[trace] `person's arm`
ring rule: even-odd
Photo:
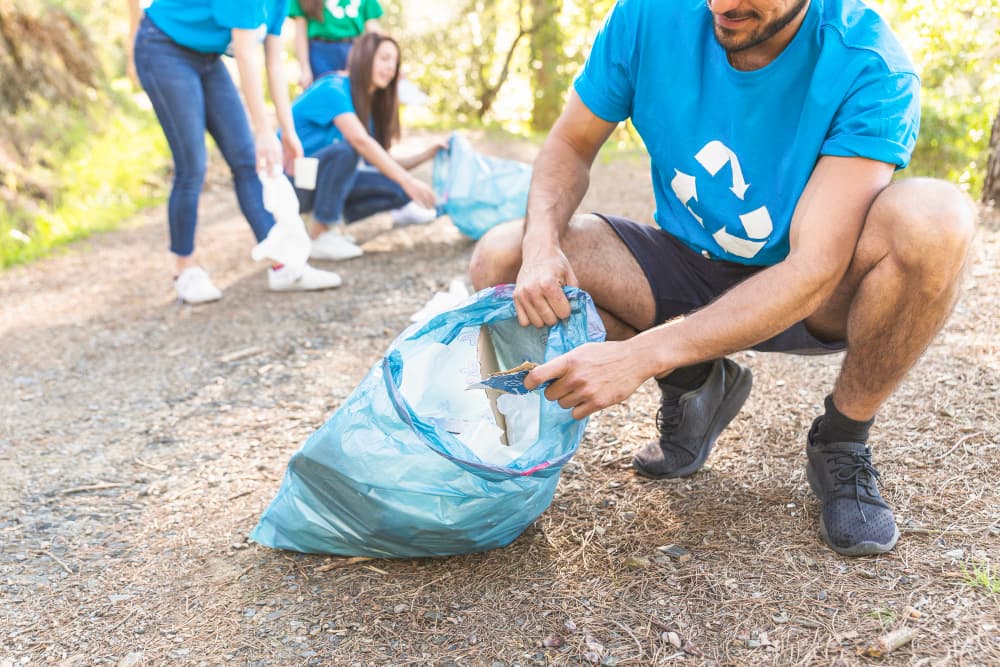
[[[138,0],[128,0],[129,26],[128,35],[126,41],[126,74],[136,88],[140,85],[136,71],[134,56],[134,44],[139,24],[142,18],[143,13]]]
[[[445,139],[434,143],[429,146],[424,150],[414,155],[408,156],[397,156],[393,155],[393,159],[405,169],[409,171],[434,158],[438,151],[448,149],[448,143]]]
[[[576,278],[568,261],[560,247],[560,239],[589,186],[590,169],[598,151],[618,124],[603,120],[590,111],[573,91],[566,107],[547,137],[533,167],[522,246],[522,263],[516,282],[514,297],[519,323],[523,326],[532,325],[539,327],[553,324],[570,315],[570,305],[562,289],[565,285],[576,285]]]
[[[268,75],[268,84],[275,110],[278,125],[281,131],[281,141],[283,152],[283,165],[286,172],[292,173],[295,158],[303,157],[303,150],[297,134],[291,112],[287,81],[285,74],[283,59],[283,41],[280,35],[269,34],[265,39],[265,63]]]
[[[303,89],[308,88],[312,83],[314,79],[309,56],[308,21],[306,17],[300,16],[294,18],[294,48],[300,69],[299,84]]]
[[[365,20],[364,27],[364,32],[371,32],[380,33],[384,32],[381,27],[377,19],[373,19]]]
[[[355,113],[341,113],[334,118],[334,123],[345,139],[362,157],[384,175],[399,184],[410,198],[426,208],[435,207],[436,198],[432,189],[414,177],[383,148],[367,131]]]
[[[232,43],[234,56],[237,63],[241,87],[254,134],[258,169],[270,174],[274,167],[282,165],[282,150],[267,112],[260,72],[261,68],[260,49],[256,30],[234,29],[232,31]]]
[[[555,377],[559,379],[546,390],[546,397],[574,410],[574,417],[581,418],[630,396],[646,378],[663,375],[677,368],[712,359],[752,347],[806,318],[831,296],[848,269],[869,208],[879,192],[889,183],[895,166],[863,158],[825,156],[820,159],[794,211],[790,233],[790,253],[782,262],[763,270],[738,285],[701,310],[646,331],[624,342],[585,345],[535,369],[526,383],[530,388]]]

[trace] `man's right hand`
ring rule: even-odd
[[[521,326],[531,325],[536,327],[553,326],[560,320],[569,317],[571,310],[569,302],[562,288],[566,286],[577,286],[577,279],[568,260],[562,251],[557,248],[547,254],[530,257],[525,256],[518,274],[513,296],[518,319]]]

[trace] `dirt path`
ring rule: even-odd
[[[756,373],[754,393],[703,472],[684,481],[651,483],[634,477],[627,468],[633,450],[655,434],[653,387],[594,418],[578,455],[565,471],[553,506],[507,550],[439,560],[374,561],[342,568],[328,558],[270,551],[244,540],[275,492],[289,456],[341,403],[419,306],[464,271],[472,246],[444,219],[422,228],[390,231],[367,242],[365,257],[337,265],[346,286],[331,293],[280,295],[267,292],[262,268],[249,261],[250,234],[228,189],[215,189],[205,196],[199,246],[226,296],[218,305],[177,306],[169,281],[161,210],[151,211],[129,229],[98,236],[48,260],[0,274],[0,665],[43,664],[448,665],[623,664],[851,664],[860,644],[898,626],[913,627],[917,639],[893,654],[886,664],[1000,664],[1000,595],[967,584],[965,573],[991,566],[994,586],[1000,576],[1000,501],[995,480],[1000,461],[1000,304],[1000,223],[989,221],[979,236],[971,278],[955,317],[881,415],[874,434],[876,454],[904,534],[896,551],[879,559],[848,560],[831,553],[818,542],[815,503],[804,479],[803,437],[834,376],[838,358],[803,360],[769,355],[739,355]],[[621,159],[597,166],[590,206],[639,218],[649,215],[649,177],[642,160]],[[672,561],[655,547],[679,543],[694,555],[685,562]],[[532,146],[504,146],[506,153],[530,159]]]

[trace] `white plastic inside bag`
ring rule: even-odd
[[[460,277],[451,279],[448,292],[436,292],[423,307],[411,315],[410,322],[421,322],[429,320],[434,316],[453,308],[469,297],[469,291],[465,284],[464,279]]]
[[[263,205],[275,217],[275,224],[269,232],[266,238],[253,247],[251,255],[255,261],[267,259],[296,269],[304,266],[308,260],[311,246],[311,241],[299,212],[299,204],[292,183],[279,171],[269,174],[259,174],[263,189]]]
[[[501,438],[503,431],[498,425],[485,392],[481,390],[466,391],[465,387],[481,378],[477,346],[479,335],[478,327],[472,327],[456,337],[450,344],[430,343],[408,351],[401,349],[404,364],[400,392],[416,413],[426,420],[451,433],[474,453],[482,462],[495,465],[506,465],[524,453],[538,438],[540,399],[536,393],[505,402],[509,445],[504,445]],[[517,425],[513,431],[510,427],[511,419]]]

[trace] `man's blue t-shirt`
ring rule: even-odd
[[[181,46],[204,53],[226,53],[231,41],[231,29],[259,30],[262,41],[266,34],[279,35],[286,16],[288,0],[155,0],[145,13],[156,26]]]
[[[584,104],[597,116],[612,123],[631,118],[650,155],[658,225],[692,248],[711,257],[751,265],[773,265],[789,253],[789,229],[794,209],[820,156],[858,156],[906,167],[913,149],[919,125],[919,79],[905,53],[880,17],[858,0],[812,0],[798,32],[777,59],[757,71],[734,70],[713,33],[713,20],[704,0],[619,0],[599,33],[574,87]]]
[[[349,77],[338,74],[329,74],[318,79],[294,101],[291,108],[294,124],[306,156],[311,156],[332,143],[341,141],[345,138],[333,122],[336,117],[345,113],[356,113],[351,96]]]

